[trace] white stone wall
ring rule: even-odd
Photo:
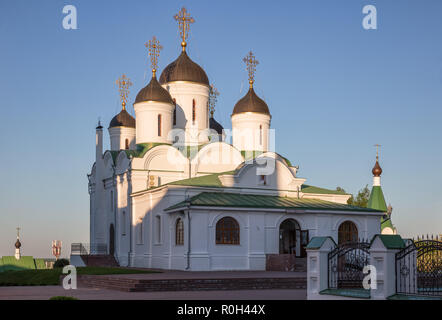
[[[175,81],[162,86],[169,92],[176,102],[176,125],[174,128],[185,130],[186,135],[184,143],[187,145],[198,145],[208,142],[208,137],[207,133],[209,118],[208,107],[209,91],[209,87],[202,84],[184,81]],[[193,100],[195,100],[195,122],[192,117]]]
[[[172,129],[172,119],[174,107],[172,104],[164,103],[160,102],[147,101],[134,104],[136,124],[136,144],[145,143],[171,143],[169,136],[169,133]],[[161,115],[161,131],[159,136],[158,125],[158,116]]]
[[[135,128],[123,127],[111,127],[113,128],[109,128],[109,132],[111,149],[112,151],[123,150],[121,149],[126,149],[126,139],[128,142],[129,149],[134,150],[136,145],[135,140],[136,133],[135,132]]]
[[[269,151],[270,125],[271,116],[265,114],[249,112],[232,115],[231,119],[232,123],[232,138],[233,146],[239,150],[256,151]]]

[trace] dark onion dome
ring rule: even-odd
[[[21,247],[21,243],[18,238],[17,241],[15,243],[15,248],[19,249]]]
[[[169,82],[178,81],[189,81],[203,84],[209,86],[209,81],[207,76],[204,70],[197,64],[190,59],[185,51],[183,51],[178,58],[167,66],[163,71],[160,77],[159,81],[162,85]]]
[[[113,118],[110,123],[109,128],[118,127],[126,127],[135,128],[135,120],[124,108],[120,113]]]
[[[260,113],[270,115],[269,109],[266,103],[261,99],[257,96],[253,89],[254,88],[250,88],[247,94],[241,99],[237,102],[234,108],[233,113],[232,115],[241,113],[250,112]]]
[[[161,86],[157,79],[153,76],[150,82],[147,86],[140,90],[136,97],[135,103],[147,101],[165,102],[166,103],[174,104],[173,100],[169,92]]]
[[[209,128],[214,130],[220,135],[224,134],[223,133],[223,129],[224,129],[221,124],[219,124],[212,116],[209,120]]]
[[[372,170],[372,172],[375,178],[376,177],[380,177],[382,173],[382,168],[380,166],[378,161],[376,161],[376,163]]]

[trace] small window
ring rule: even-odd
[[[262,125],[260,125],[259,131],[260,129],[259,135],[259,137],[260,145],[264,144],[262,142],[262,136],[263,138],[262,131]]]
[[[160,113],[158,116],[158,136],[161,136],[162,134],[162,118]]]
[[[224,217],[217,222],[216,227],[216,244],[221,244],[240,245],[240,231],[238,222],[234,218],[230,217]]]
[[[259,184],[262,185],[267,185],[267,176],[265,175],[260,175],[259,178]]]
[[[196,120],[196,103],[194,98],[192,101],[192,120],[194,124]]]
[[[176,222],[176,245],[184,245],[184,227],[183,220],[180,218],[178,218]]]
[[[173,113],[173,124],[175,127],[176,123],[176,111],[177,113],[176,108],[176,100],[174,97],[173,100],[175,107]]]
[[[129,140],[127,139],[125,139],[125,148],[126,150],[129,149]]]

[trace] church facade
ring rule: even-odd
[[[371,238],[381,232],[381,221],[387,213],[383,208],[363,208],[347,205],[350,194],[307,185],[306,179],[298,176],[298,167],[272,149],[271,113],[269,107],[254,91],[254,76],[257,62],[251,52],[245,59],[249,76],[249,91],[234,105],[231,117],[232,131],[225,130],[213,117],[216,92],[203,69],[189,57],[186,50],[189,25],[193,20],[183,8],[175,18],[179,22],[182,39],[180,56],[163,70],[158,80],[156,76],[157,62],[161,46],[155,37],[147,44],[152,62],[152,78],[148,85],[139,91],[134,104],[135,118],[125,109],[130,81],[124,75],[119,81],[123,110],[112,119],[109,126],[110,150],[103,151],[103,126],[96,127],[96,160],[88,177],[90,200],[90,241],[92,245],[103,244],[122,266],[187,270],[265,270],[267,255],[290,254],[303,257],[310,238],[314,236],[332,236],[336,242]]]

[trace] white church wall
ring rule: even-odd
[[[246,112],[244,113],[236,114],[231,117],[232,125],[232,138],[233,146],[239,150],[244,151],[269,151],[269,143],[270,115],[251,112]]]
[[[175,128],[185,129],[186,137],[185,143],[188,145],[196,145],[208,142],[207,136],[200,135],[200,132],[206,130],[208,127],[208,109],[209,87],[202,84],[183,81],[175,81],[162,86],[171,93],[171,97],[175,99],[177,111],[176,113],[177,119]],[[192,116],[193,110],[193,100],[195,100],[195,120],[194,122]]]
[[[134,150],[135,148],[135,128],[125,127],[113,127],[109,129],[110,142],[111,150],[114,151],[125,149],[129,149]],[[127,145],[125,144],[127,139]],[[125,147],[128,146],[128,148]]]
[[[168,135],[172,128],[172,119],[174,107],[172,104],[160,102],[148,101],[136,103],[135,102],[134,107],[136,118],[136,144],[145,143],[170,143]]]
[[[237,149],[230,145],[224,142],[214,142],[208,144],[201,149],[196,156],[192,160],[193,174],[196,175],[199,173],[216,173],[230,171],[236,169],[244,160],[241,154]]]

